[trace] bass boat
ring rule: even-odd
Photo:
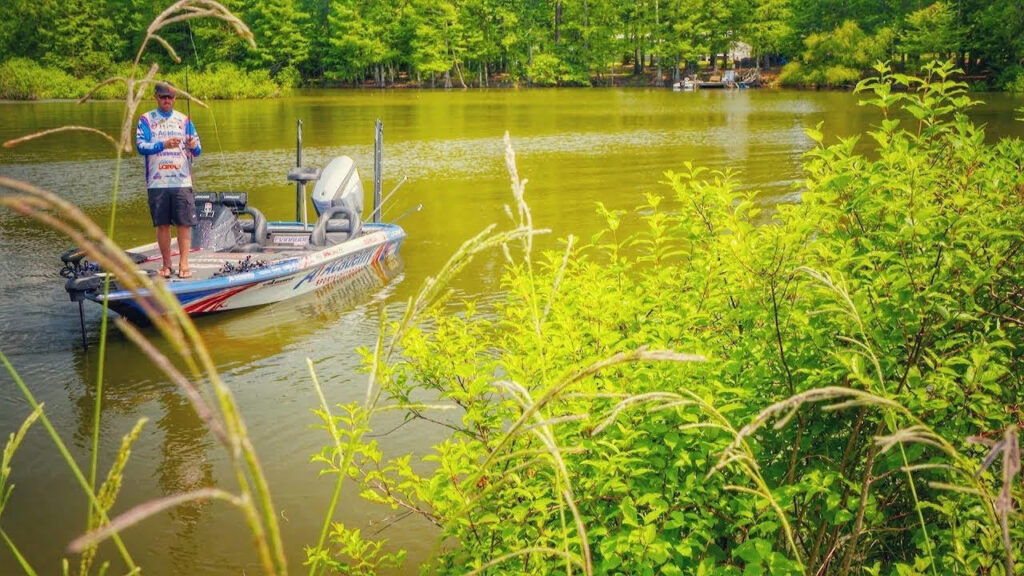
[[[363,186],[353,160],[347,156],[336,157],[323,169],[301,166],[301,121],[298,133],[298,166],[289,171],[287,179],[296,182],[296,221],[268,221],[261,211],[250,205],[245,192],[195,192],[198,222],[193,228],[189,261],[192,274],[189,278],[166,277],[166,286],[191,316],[272,303],[303,295],[345,280],[357,272],[397,255],[406,232],[397,224],[379,222],[381,128],[378,122],[376,142],[374,208],[371,221],[362,220]],[[151,296],[146,292],[122,288],[116,278],[85,258],[82,251],[74,248],[62,255],[65,288],[71,300],[79,303],[80,319],[84,300],[108,305],[109,309],[138,324],[148,321],[139,301]],[[157,278],[163,265],[156,242],[127,250],[141,273]],[[315,183],[310,196],[317,216],[315,222],[306,222],[306,184]],[[171,241],[175,262],[179,253],[175,238]],[[83,344],[86,332],[82,318]],[[109,288],[104,287],[109,276]]]

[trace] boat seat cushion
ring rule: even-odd
[[[309,247],[322,247],[332,243],[339,243],[355,237],[361,232],[362,222],[351,208],[344,206],[334,206],[324,211],[320,216],[310,235]]]
[[[264,215],[258,209],[251,207],[245,207],[238,211],[238,215],[247,215],[251,217],[251,222],[243,218],[239,218],[239,224],[242,231],[251,233],[250,242],[262,247],[266,243],[268,236],[268,224]]]

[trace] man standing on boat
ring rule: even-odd
[[[155,92],[158,108],[144,114],[139,119],[136,134],[136,149],[144,156],[146,181],[150,211],[153,223],[157,230],[157,241],[161,253],[163,265],[159,273],[161,277],[168,278],[173,274],[173,264],[170,246],[170,226],[176,226],[179,255],[178,278],[190,278],[192,274],[189,267],[188,257],[191,246],[191,228],[197,221],[192,183],[192,158],[200,155],[201,151],[199,136],[190,118],[174,109],[176,91],[173,85],[167,82],[157,82]]]

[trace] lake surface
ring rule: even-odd
[[[295,161],[296,121],[303,121],[304,164],[322,166],[340,153],[354,157],[368,194],[372,188],[373,124],[378,117],[384,124],[384,195],[401,183],[384,206],[384,220],[400,218],[409,235],[387,282],[366,275],[328,292],[275,305],[198,319],[197,323],[240,407],[269,479],[293,574],[302,572],[303,546],[315,543],[333,484],[308,459],[329,441],[311,411],[319,405],[305,362],[311,359],[331,405],[362,399],[365,383],[356,351],[375,342],[381,310],[395,318],[426,277],[435,273],[462,243],[490,223],[509,224],[503,208],[512,201],[502,135],[509,132],[536,227],[553,230],[541,248],[571,234],[586,238],[603,227],[594,204],[630,211],[650,192],[669,194],[663,172],[683,170],[686,163],[739,172],[739,179],[765,205],[798,200],[801,156],[813,145],[803,131],[823,121],[828,142],[867,131],[881,120],[874,108],[858,106],[855,94],[758,90],[681,93],[653,89],[475,90],[471,91],[312,91],[273,101],[212,102],[210,109],[191,107],[205,150],[195,166],[198,189],[248,191],[249,202],[273,220],[295,217],[295,188],[284,177]],[[99,306],[86,306],[88,352],[81,348],[77,306],[69,302],[58,273],[60,256],[71,244],[58,233],[0,208],[0,347],[37,399],[83,469],[88,468],[98,363]],[[214,484],[232,491],[236,485],[227,455],[202,426],[180,392],[113,328],[107,346],[100,464],[104,476],[121,439],[141,417],[149,420],[133,450],[115,513],[156,497]],[[119,172],[116,239],[123,247],[152,242],[140,158],[129,155],[118,168],[109,145],[93,134],[63,133],[0,152],[0,175],[26,181],[70,199],[106,229],[116,176]],[[16,486],[0,524],[40,574],[58,573],[63,547],[83,529],[87,501],[38,422],[14,457],[12,481]],[[242,515],[221,502],[178,508],[127,530],[122,536],[146,575],[194,575],[260,573]],[[117,135],[123,113],[121,103],[0,103],[0,142],[61,125],[89,126]],[[335,518],[411,552],[406,574],[435,549],[435,532],[416,518],[396,519],[390,510],[362,503],[349,489]],[[988,103],[972,113],[993,138],[1024,133],[1015,116],[1024,99],[1001,95],[982,95]],[[479,259],[453,283],[461,296],[494,299],[503,260],[498,252]],[[426,424],[411,424],[377,438],[386,454],[423,454],[446,433]],[[31,410],[5,370],[0,373],[0,439],[13,433]],[[0,546],[0,575],[18,571],[7,546]],[[401,423],[398,415],[374,423],[382,433]]]

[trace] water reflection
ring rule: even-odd
[[[249,361],[255,357],[265,358],[286,348],[292,343],[307,340],[316,332],[333,330],[344,312],[350,310],[374,296],[384,297],[380,290],[402,276],[405,264],[398,254],[363,269],[354,272],[309,294],[262,307],[257,310],[237,310],[196,318],[196,324],[204,340],[215,354],[220,367],[228,367]]]
[[[133,449],[117,511],[163,496],[220,485],[231,486],[229,459],[197,415],[181,391],[145,360],[128,340],[113,330],[108,341],[107,358],[120,360],[115,367],[108,364],[104,378],[101,462],[101,474],[108,469],[115,456],[121,438],[141,416],[150,420]],[[396,256],[354,273],[315,292],[269,306],[197,318],[197,328],[215,356],[227,384],[234,389],[254,385],[245,374],[228,374],[234,365],[244,371],[259,363],[253,359],[274,357],[298,341],[317,340],[317,331],[334,331],[347,314],[381,294],[381,290],[401,276],[405,264]],[[145,549],[149,563],[158,558],[167,574],[194,573],[197,558],[209,550],[210,527],[219,523],[224,510],[208,502],[188,502],[130,529],[125,538],[141,540],[129,549]],[[88,351],[76,347],[72,358],[77,377],[69,380],[63,389],[74,411],[74,445],[83,451],[91,444],[99,348],[93,345]],[[224,536],[224,541],[248,539],[243,530],[228,522],[234,536]],[[165,354],[173,358],[173,349],[156,337],[153,343]],[[19,498],[33,498],[32,491],[19,491]],[[119,562],[108,553],[103,559]],[[156,335],[151,328],[143,330],[150,336]],[[226,565],[236,564],[237,558],[226,561]],[[139,361],[122,361],[133,356]]]
[[[103,482],[116,456],[122,438],[143,416],[149,420],[131,451],[114,514],[151,499],[216,485],[210,454],[215,449],[214,441],[180,390],[148,362],[118,362],[115,366],[108,360],[103,379],[101,438],[98,484]],[[172,509],[165,514],[169,522],[161,522],[158,517],[145,521],[125,534],[127,540],[142,537],[145,544],[134,545],[148,547],[158,538],[161,542],[161,550],[154,550],[168,565],[189,570],[188,558],[193,557],[202,546],[195,532],[209,503],[190,502]],[[91,442],[94,424],[99,356],[99,346],[84,350],[78,346],[72,353],[77,376],[64,387],[74,414],[74,446],[86,453]],[[131,353],[132,344],[115,335],[108,342],[108,359]],[[101,546],[101,560],[120,561]]]

